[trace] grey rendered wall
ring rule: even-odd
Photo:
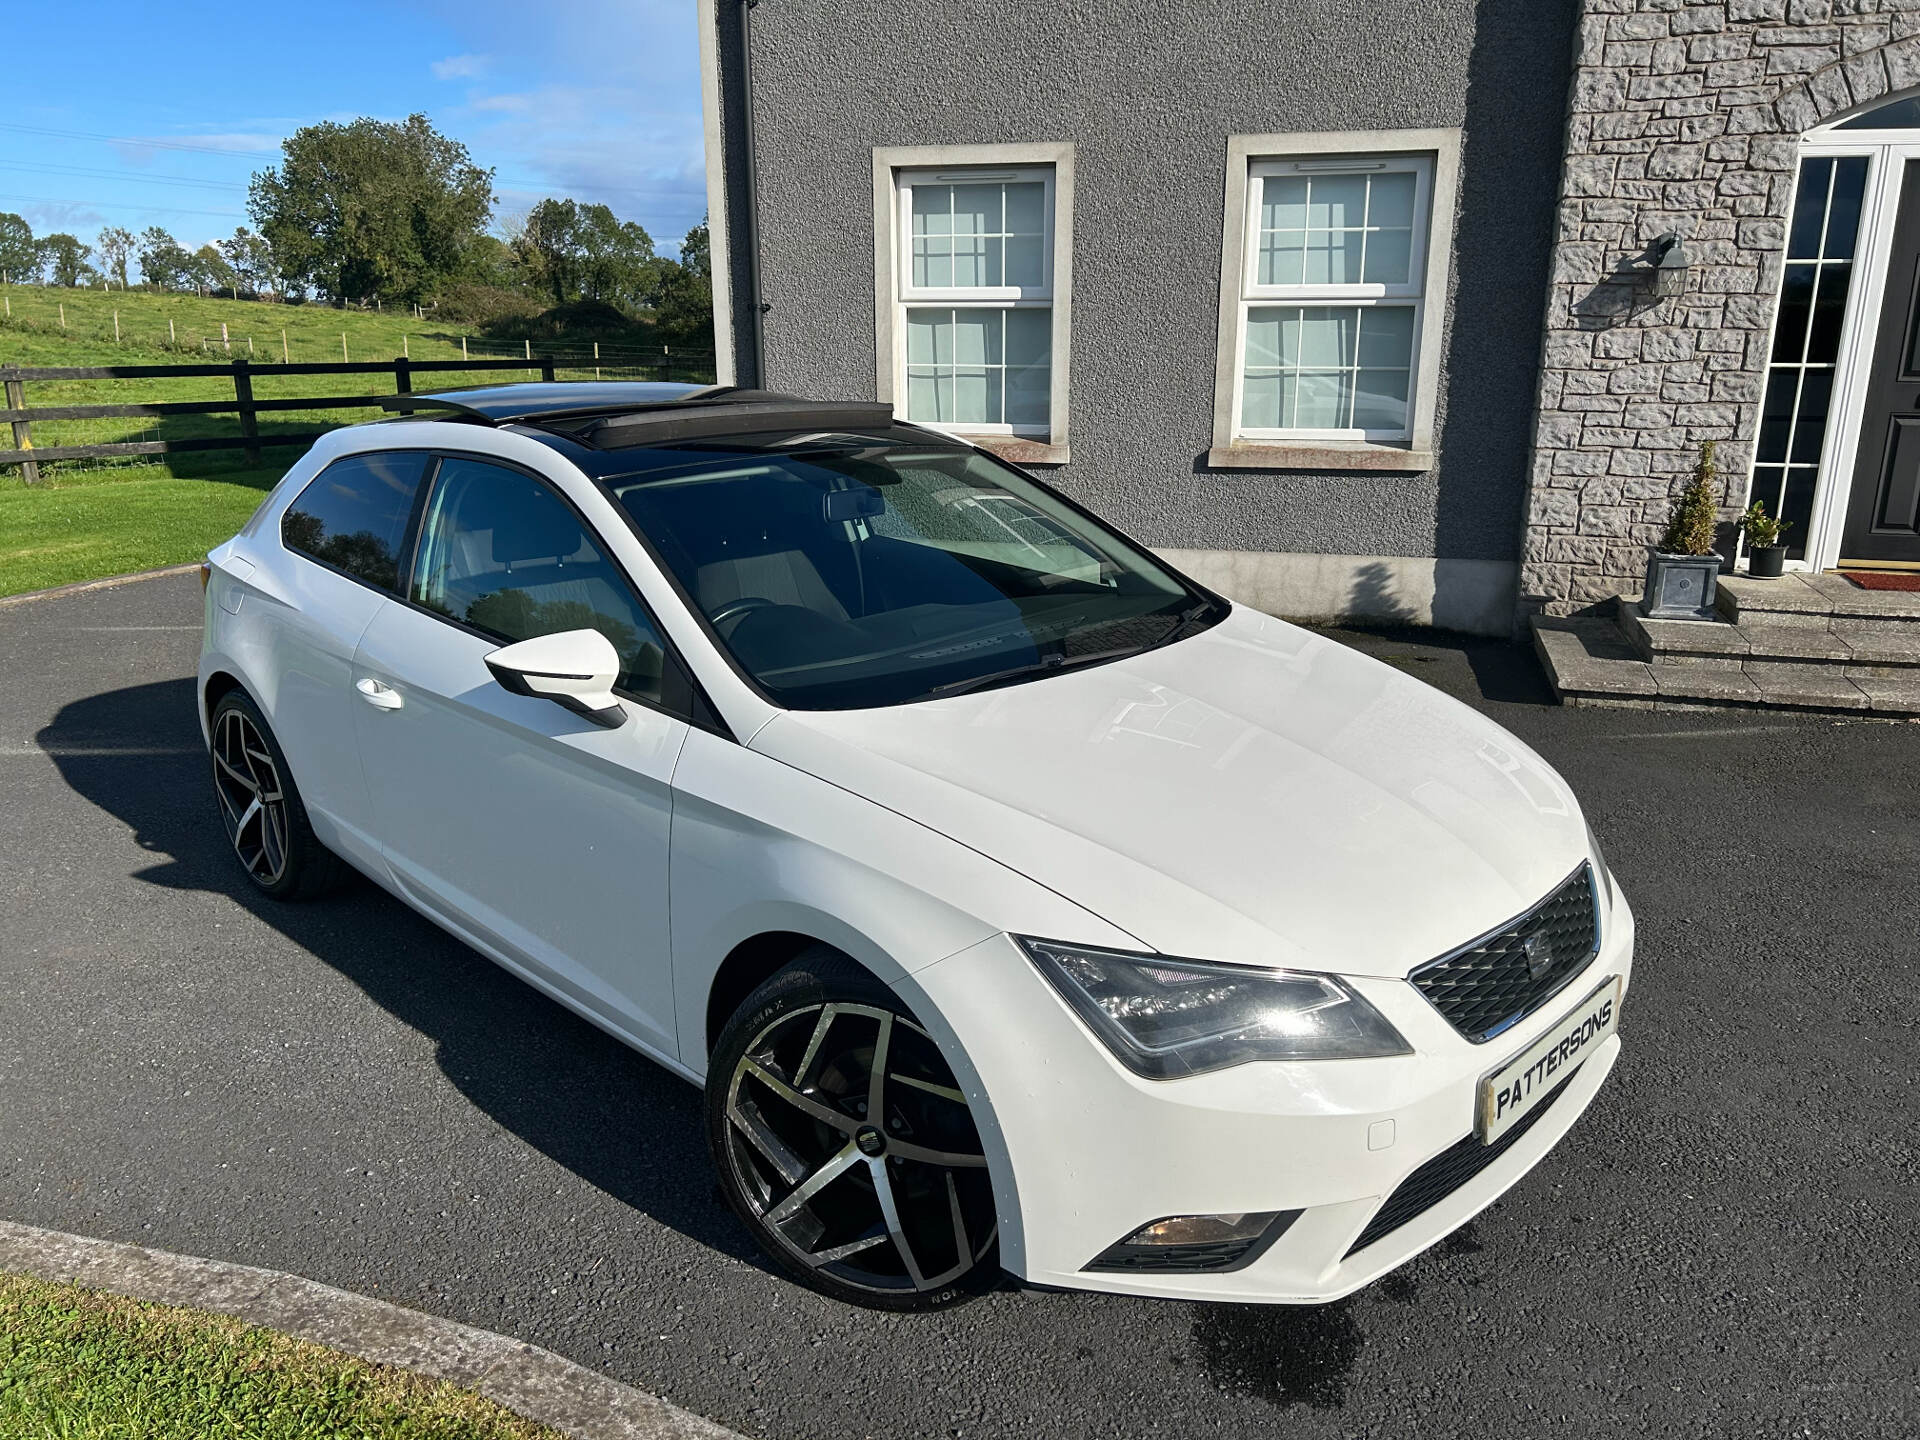
[[[877,146],[1071,140],[1077,145],[1070,464],[1048,477],[1151,544],[1170,547],[1517,560],[1554,204],[1562,151],[1576,0],[1400,0],[1338,5],[1312,0],[1103,0],[1100,4],[906,3],[902,0],[764,0],[750,12],[767,383],[824,398],[874,394],[871,151]],[[1437,468],[1427,474],[1209,470],[1226,138],[1233,133],[1458,126],[1464,129],[1461,193],[1436,429]],[[740,0],[718,0],[724,90],[738,96],[739,52],[725,42]],[[726,127],[730,194],[741,195],[740,116]],[[734,224],[736,265],[747,262]]]

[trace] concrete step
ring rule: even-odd
[[[1895,716],[1920,716],[1920,671],[1909,669],[1894,675],[1848,673],[1848,668],[1820,661],[1765,660],[1755,665],[1750,656],[1703,653],[1697,658],[1717,662],[1731,658],[1737,663],[1656,663],[1645,657],[1620,621],[1602,616],[1560,618],[1536,616],[1531,623],[1535,648],[1557,697],[1565,704],[1590,704],[1662,709],[1708,706],[1740,706]]]
[[[1746,575],[1722,575],[1717,588],[1716,607],[1729,622],[1740,625],[1759,624],[1789,628],[1833,629],[1843,623],[1860,634],[1879,634],[1890,638],[1911,628],[1920,633],[1920,592],[1877,591],[1863,590],[1838,573],[1811,574],[1794,571],[1776,580],[1756,580]]]
[[[1829,667],[1837,673],[1891,678],[1907,674],[1920,681],[1920,622],[1902,630],[1895,621],[1892,629],[1860,628],[1852,621],[1834,621],[1849,628],[1841,631],[1774,622],[1770,612],[1749,612],[1745,623],[1648,619],[1624,599],[1616,612],[1623,633],[1640,658],[1654,665],[1729,670],[1779,669],[1783,673],[1815,673],[1819,667]]]

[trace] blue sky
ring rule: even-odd
[[[279,140],[303,124],[368,115],[393,121],[419,110],[495,172],[496,219],[554,195],[607,204],[623,219],[639,220],[668,255],[705,210],[697,36],[693,0],[410,0],[407,4],[343,0],[307,5],[236,5],[199,1],[75,0],[71,3],[9,7],[7,104],[0,108],[0,209],[21,213],[39,235],[65,229],[90,242],[101,225],[164,226],[191,249],[245,224],[246,183],[254,171],[277,161]]]

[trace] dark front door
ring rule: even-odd
[[[1884,298],[1873,351],[1857,464],[1841,546],[1841,561],[1920,566],[1920,161],[1908,160],[1905,167]]]

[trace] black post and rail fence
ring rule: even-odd
[[[266,448],[311,445],[325,430],[302,433],[261,432],[257,418],[265,413],[374,408],[413,391],[416,377],[424,374],[520,371],[553,381],[557,363],[569,369],[582,368],[571,360],[529,353],[524,357],[451,360],[413,360],[403,357],[383,362],[253,363],[243,357],[228,364],[60,367],[0,366],[6,405],[0,416],[10,423],[13,449],[0,450],[0,466],[18,466],[26,483],[38,483],[45,462],[241,449],[249,462],[259,463]],[[167,380],[228,377],[235,391],[232,399],[162,401],[81,405],[28,406],[26,386],[38,382]],[[239,434],[38,446],[33,445],[32,426],[37,422],[213,415],[235,413]],[[382,393],[256,398],[253,381],[264,377],[391,375],[394,389]]]

